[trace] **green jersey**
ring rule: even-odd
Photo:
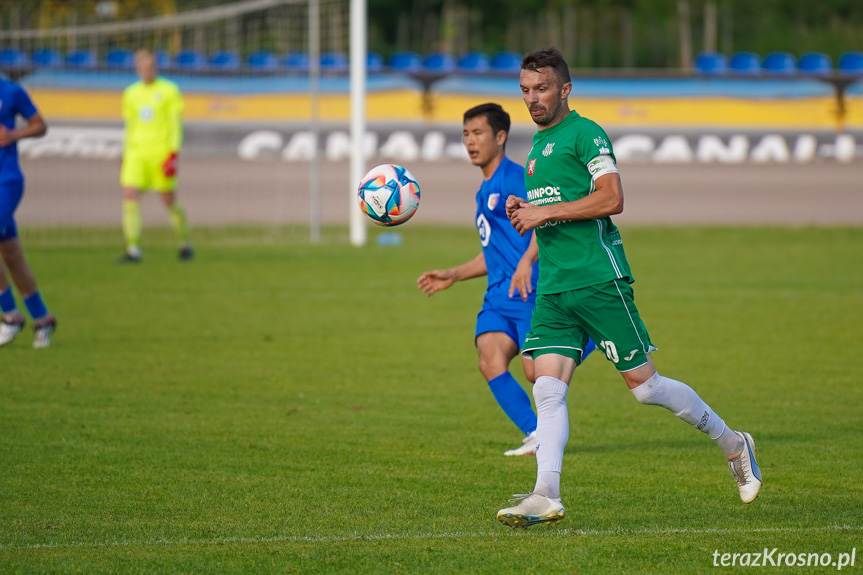
[[[155,157],[165,157],[171,152],[179,152],[182,142],[182,125],[183,99],[176,84],[158,76],[150,85],[140,80],[125,89],[122,99],[122,109],[125,122],[124,153],[144,153],[151,154]]]
[[[602,160],[615,159],[608,136],[600,126],[572,111],[563,121],[552,127],[536,133],[528,158],[525,176],[528,201],[537,206],[579,200],[595,191],[594,177],[616,171],[611,162]],[[539,250],[540,272],[537,294],[553,294],[582,288],[617,279],[633,281],[618,230],[609,217],[595,219],[549,222],[536,229]]]

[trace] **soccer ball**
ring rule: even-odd
[[[362,212],[373,222],[378,225],[390,227],[402,224],[409,220],[414,214],[419,206],[420,196],[420,188],[415,178],[406,168],[391,164],[383,164],[371,169],[363,178],[358,188],[357,197]]]

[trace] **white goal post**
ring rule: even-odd
[[[366,130],[366,96],[367,36],[367,13],[366,0],[350,0],[350,99],[351,119],[350,123],[351,141],[350,180],[350,210],[349,215],[350,241],[353,246],[364,246],[367,240],[366,223],[356,199],[356,188],[365,173],[364,135]]]

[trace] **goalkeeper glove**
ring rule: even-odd
[[[177,159],[177,152],[172,152],[165,161],[162,166],[163,174],[167,177],[173,177],[176,175],[177,169],[176,163]]]

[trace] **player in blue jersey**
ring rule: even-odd
[[[418,286],[428,296],[449,287],[455,282],[487,275],[488,285],[482,308],[477,317],[475,341],[479,358],[479,368],[498,403],[506,414],[525,435],[522,446],[505,452],[505,455],[534,455],[536,448],[536,433],[537,419],[529,396],[509,371],[509,364],[518,353],[530,326],[536,291],[538,250],[533,234],[519,235],[508,219],[504,204],[509,194],[526,198],[524,168],[506,157],[505,148],[510,127],[510,116],[497,104],[490,103],[477,106],[465,112],[463,122],[463,142],[473,165],[482,169],[483,182],[476,195],[477,205],[475,220],[483,249],[476,257],[456,267],[426,272],[418,278]],[[522,358],[525,375],[532,384],[535,378],[533,360]],[[591,345],[585,352],[585,357],[595,346]]]
[[[33,346],[37,348],[48,347],[57,322],[48,311],[37,288],[35,277],[25,258],[18,235],[14,214],[22,198],[24,189],[24,179],[18,162],[17,141],[30,137],[41,137],[47,130],[45,123],[23,88],[10,81],[0,78],[0,256],[6,266],[0,265],[0,310],[2,314],[0,325],[0,347],[10,343],[25,325],[25,318],[18,309],[5,272],[8,268],[9,275],[17,288],[33,321],[35,333]],[[26,125],[15,127],[18,115],[26,120]]]

